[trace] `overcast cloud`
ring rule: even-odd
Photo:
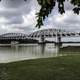
[[[39,11],[40,7],[37,2],[36,0],[27,0],[27,2],[24,2],[24,0],[2,0],[0,3],[0,33],[13,32],[21,32],[28,33],[33,31],[37,29],[34,27],[36,23],[36,17],[35,13]],[[57,28],[70,29],[79,30],[80,28],[80,15],[72,14],[74,13],[70,10],[74,7],[70,4],[71,3],[65,2],[65,5],[66,13],[62,15],[59,14],[57,10],[57,5],[55,8],[49,16],[44,22],[44,26],[41,27],[43,28]]]

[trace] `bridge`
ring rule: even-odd
[[[16,40],[23,39],[27,38],[27,35],[26,34],[18,33],[6,33],[1,35],[0,34],[0,39],[4,39],[2,40],[7,39],[13,39],[11,40],[15,39]]]
[[[68,31],[69,30],[57,29],[46,29],[42,30],[36,31],[28,35],[28,37],[35,38],[33,39],[40,38],[42,40],[40,42],[44,43],[46,38],[54,38],[55,36],[56,40],[54,43],[61,43],[61,38],[64,37],[80,37],[80,32]]]
[[[6,40],[6,39],[10,40],[14,41],[12,40],[18,40],[16,41],[30,39],[35,40],[40,39],[39,43],[45,43],[45,39],[48,38],[56,38],[57,40],[53,43],[61,44],[62,43],[61,40],[62,37],[79,37],[80,36],[80,32],[69,31],[67,30],[59,29],[55,29],[51,28],[53,29],[46,29],[35,31],[27,35],[28,34],[16,33],[8,33],[0,35],[0,40]]]
[[[6,33],[1,35],[0,36],[0,43],[4,44],[5,43],[9,44],[14,42],[17,43],[34,43],[38,40],[35,40],[31,38],[29,38],[27,34],[19,33]]]

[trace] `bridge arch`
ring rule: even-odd
[[[73,31],[70,31],[62,29],[57,29],[52,28],[48,29],[45,29],[37,31],[34,32],[28,35],[28,37],[35,38],[33,39],[37,38],[41,38],[43,43],[44,41],[44,39],[47,38],[56,37],[57,38],[57,42],[61,42],[61,38],[64,37],[69,37],[80,36],[80,33],[77,32],[77,33]]]
[[[0,39],[17,39],[15,40],[20,39],[24,39],[28,36],[27,35],[20,33],[8,33],[0,35]]]

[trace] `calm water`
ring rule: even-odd
[[[0,47],[0,63],[4,63],[16,61],[23,60],[31,59],[40,58],[54,57],[64,55],[79,54],[80,52],[80,47],[78,46],[79,47],[75,46],[77,47],[71,47],[70,48],[69,44],[65,44],[63,45],[64,47],[60,49],[56,46],[55,48],[54,44],[39,45],[37,44],[30,44],[21,46],[20,45],[12,46]],[[67,47],[68,45],[69,47]]]

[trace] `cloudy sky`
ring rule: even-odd
[[[9,32],[19,32],[28,33],[33,31],[37,29],[34,27],[36,23],[36,16],[35,14],[40,10],[40,6],[38,5],[37,0],[27,0],[27,2],[24,2],[24,0],[2,0],[0,3],[0,34],[1,34]],[[71,3],[65,2],[65,5],[66,13],[62,15],[59,14],[57,10],[57,4],[51,14],[49,16],[44,22],[44,26],[42,26],[42,30],[44,28],[57,28],[68,29],[73,30],[77,29],[75,30],[80,30],[80,15],[72,14],[74,13],[70,10],[73,9],[73,5],[69,4]]]

